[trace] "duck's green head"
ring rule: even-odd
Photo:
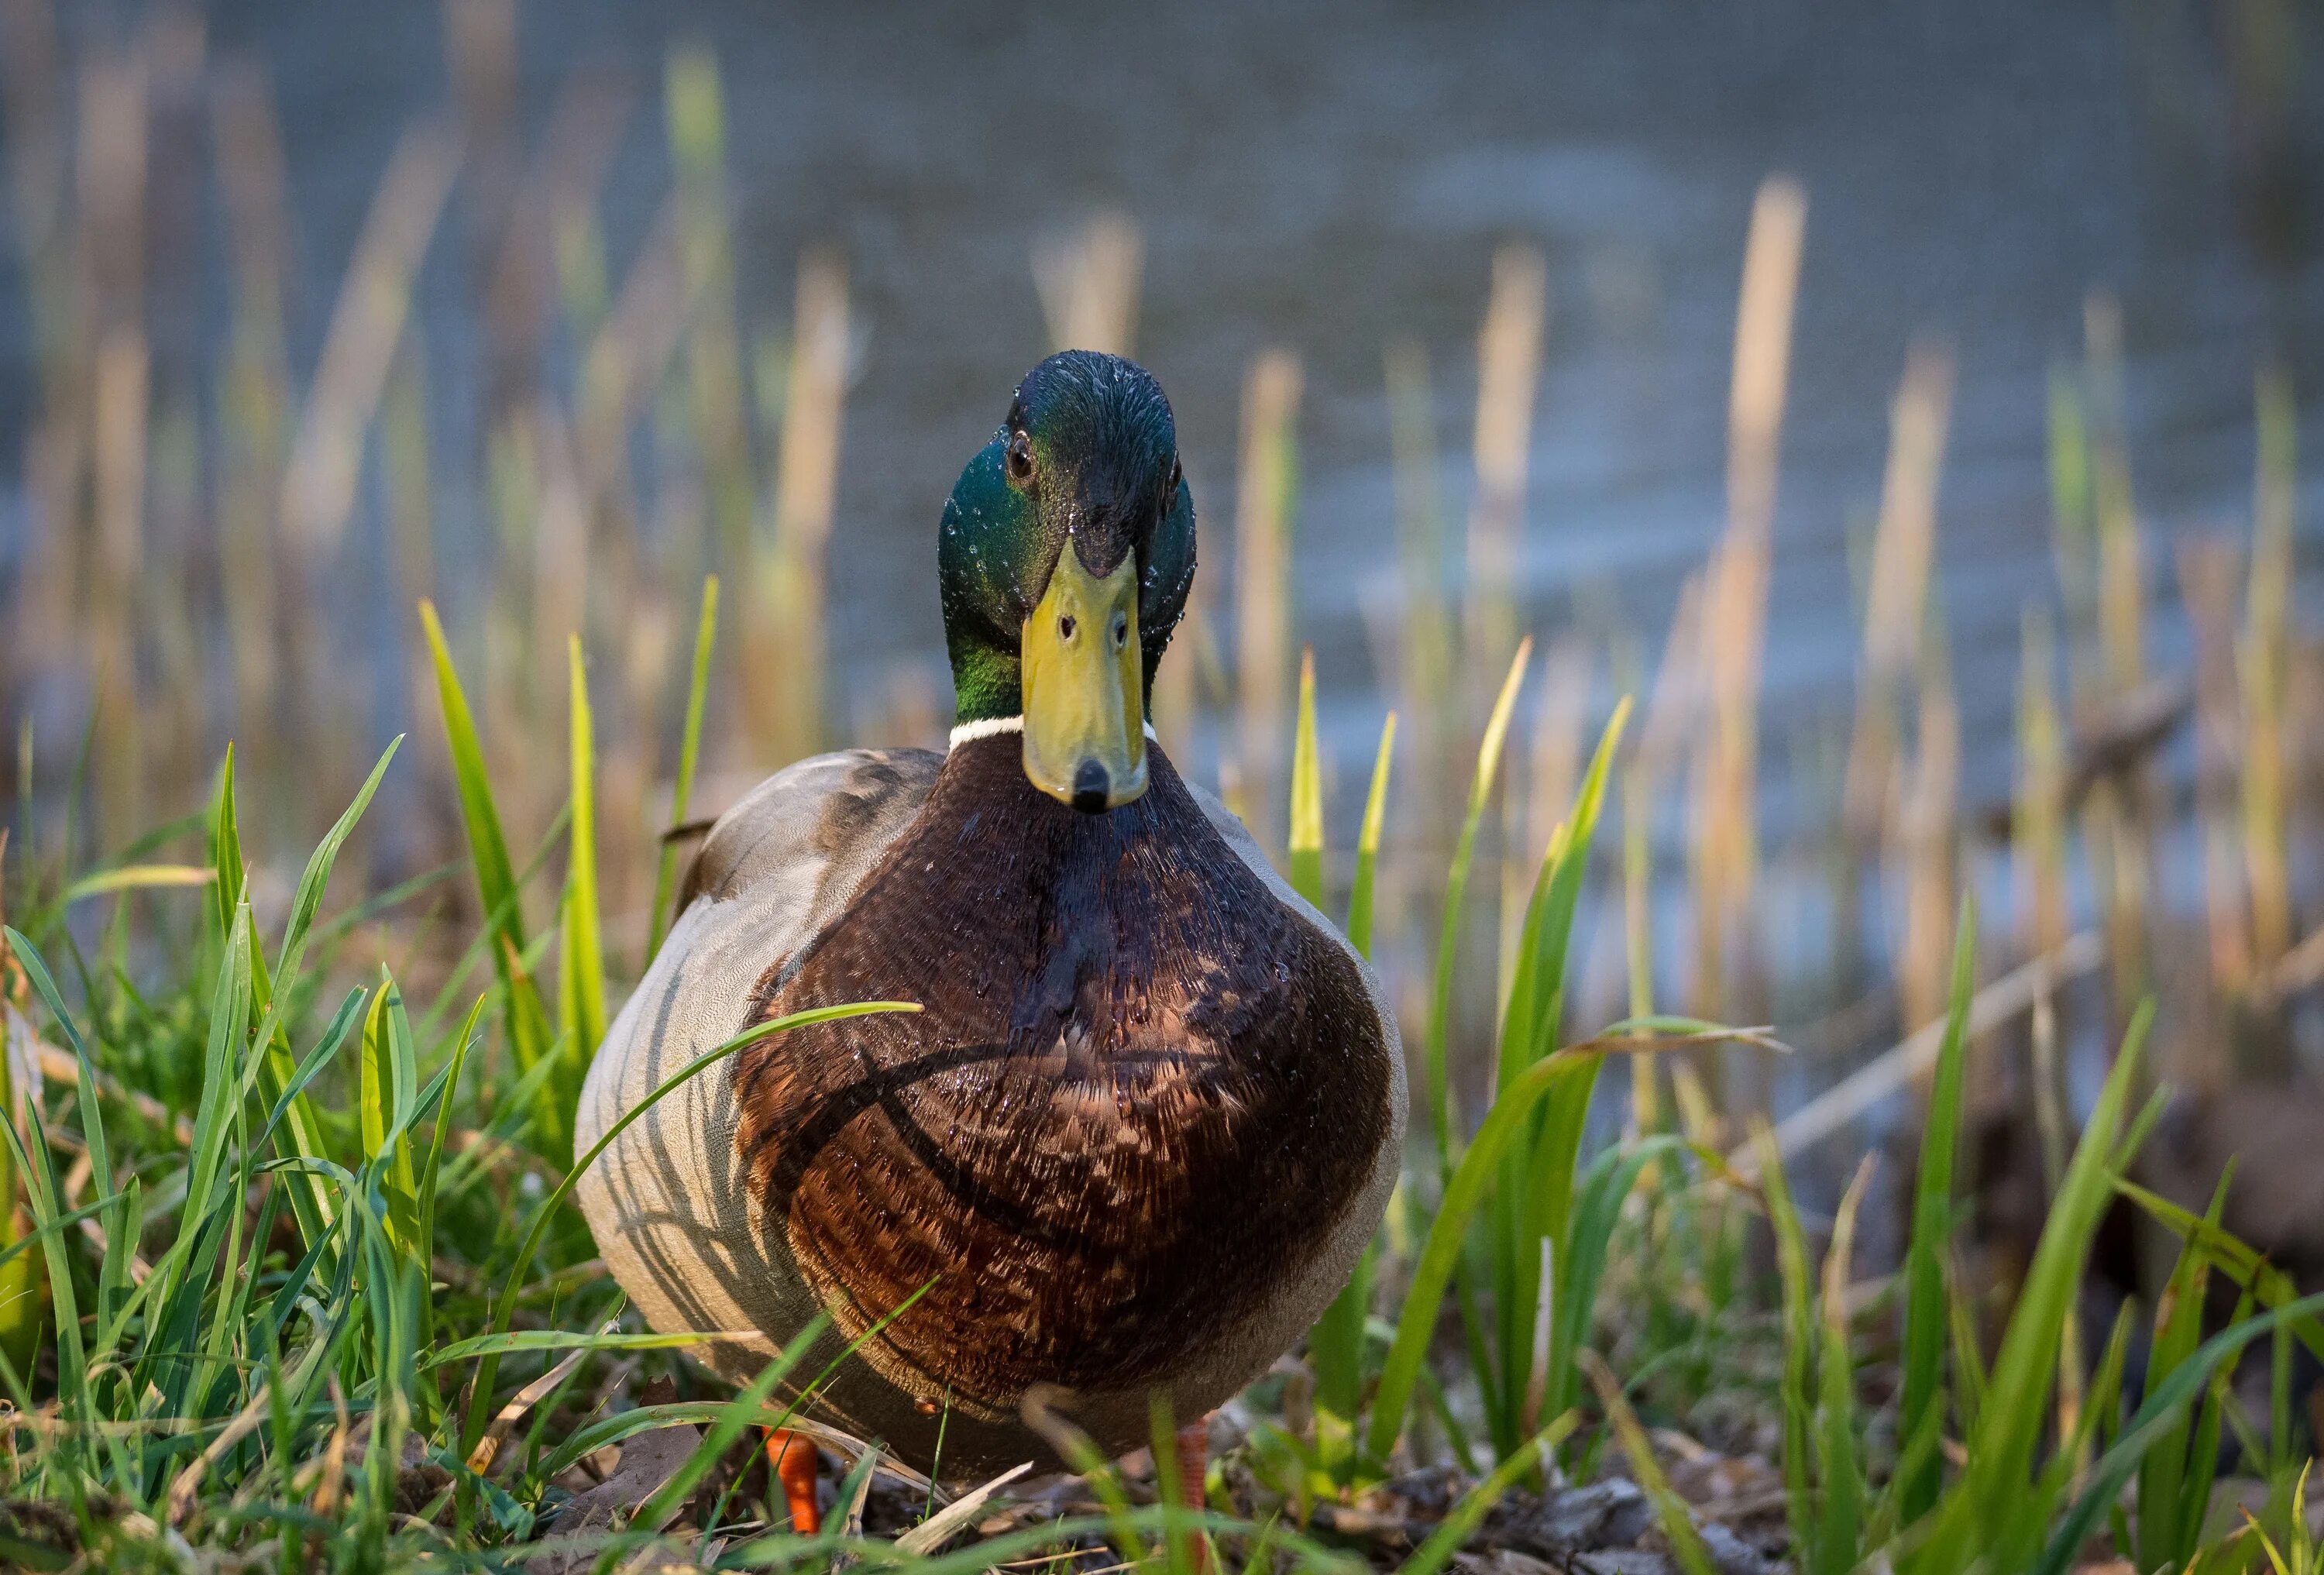
[[[991,723],[995,732],[1021,717],[1024,769],[1036,788],[1060,801],[1093,814],[1136,799],[1147,787],[1145,723],[1154,671],[1186,603],[1195,565],[1195,526],[1190,493],[1182,476],[1170,405],[1156,380],[1131,362],[1110,355],[1070,350],[1044,360],[1019,384],[1000,430],[967,465],[943,513],[939,556],[942,603],[960,724]]]

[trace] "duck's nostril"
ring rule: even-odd
[[[1107,807],[1110,782],[1104,765],[1093,759],[1085,759],[1077,769],[1074,783],[1073,805],[1075,809],[1087,814],[1102,813]]]

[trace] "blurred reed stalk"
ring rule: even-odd
[[[145,643],[144,681],[151,696],[142,721],[148,778],[162,781],[193,780],[208,769],[208,698],[204,692],[202,650],[212,615],[198,568],[206,499],[201,434],[201,276],[193,268],[153,267],[146,299],[148,446],[144,533],[150,566],[139,587],[136,615]],[[149,128],[147,244],[151,258],[180,257],[199,248],[204,225],[201,149],[208,38],[202,15],[189,5],[159,5],[143,18],[137,46],[146,66]]]
[[[407,329],[392,361],[381,411],[380,447],[384,512],[397,607],[415,606],[438,595],[434,532],[437,475],[429,425],[427,351],[420,333]],[[424,694],[433,680],[427,657],[408,620],[395,619],[408,694]],[[415,741],[430,760],[441,757],[432,739]]]
[[[143,327],[147,150],[146,78],[143,62],[133,52],[89,60],[80,73],[79,187],[82,272],[77,314],[88,350],[88,441],[91,514],[86,539],[93,550],[80,567],[86,590],[85,654],[92,683],[96,748],[108,768],[97,792],[98,834],[103,844],[117,844],[134,834],[144,815],[136,595],[143,572],[149,355]]]
[[[1759,187],[1748,235],[1738,314],[1729,424],[1728,530],[1713,557],[1703,597],[1702,649],[1710,714],[1696,752],[1694,837],[1696,925],[1694,999],[1703,1011],[1719,1011],[1730,996],[1730,949],[1746,930],[1756,873],[1757,712],[1780,439],[1806,205],[1804,190],[1790,178],[1777,175]]]
[[[518,7],[515,0],[442,0],[442,28],[452,112],[467,159],[466,179],[461,183],[471,290],[484,304],[484,418],[481,431],[487,437],[505,426],[533,386],[532,370],[526,365],[522,318],[495,289],[500,263],[518,238],[519,197],[523,161],[518,124]]]
[[[844,269],[835,257],[811,253],[800,265],[779,449],[770,521],[752,581],[757,598],[746,629],[745,701],[761,749],[772,764],[787,763],[827,747],[824,701],[825,561],[835,509],[849,348],[849,308]]]
[[[1424,782],[1454,781],[1455,754],[1463,731],[1457,724],[1454,631],[1446,572],[1447,543],[1432,376],[1426,348],[1418,339],[1406,337],[1391,341],[1384,354],[1385,389],[1389,423],[1401,612],[1399,631],[1401,714],[1409,718],[1410,751]],[[1456,807],[1450,794],[1420,797],[1424,838],[1429,846],[1449,846]]]
[[[1204,707],[1205,669],[1217,668],[1216,639],[1211,626],[1210,602],[1216,578],[1198,573],[1178,626],[1157,669],[1150,707],[1159,745],[1184,775],[1195,774],[1200,729]]]
[[[1702,632],[1702,571],[1697,570],[1683,581],[1669,625],[1638,744],[1624,769],[1621,783],[1624,831],[1624,894],[1628,1007],[1631,1017],[1646,1018],[1657,1010],[1655,931],[1655,865],[1654,843],[1655,812],[1662,784],[1684,757],[1692,720],[1700,712],[1702,681],[1698,644]],[[1632,1056],[1632,1123],[1644,1134],[1663,1128],[1656,1056]]]
[[[255,763],[261,782],[272,778],[275,734],[261,723],[272,714],[280,674],[281,589],[274,543],[276,514],[290,438],[291,397],[285,326],[286,295],[291,272],[290,220],[282,148],[265,75],[254,64],[237,64],[221,72],[212,96],[212,128],[218,180],[227,212],[233,280],[230,336],[217,405],[221,428],[216,502],[220,580],[235,587],[235,612],[225,621],[231,652],[235,720],[241,724],[245,764]]]
[[[1877,844],[1891,816],[1902,739],[1902,711],[1919,662],[1929,619],[1928,595],[1935,549],[1936,505],[1950,404],[1952,365],[1950,352],[1932,341],[1914,341],[1891,410],[1890,443],[1874,539],[1867,594],[1855,714],[1842,792],[1843,828],[1859,860]]]
[[[1099,351],[1128,357],[1133,355],[1145,245],[1139,227],[1126,214],[1108,211],[1093,216],[1077,232],[1035,247],[1032,266],[1053,348]]]
[[[2109,294],[2095,291],[2085,303],[2087,374],[2092,412],[2090,461],[2093,507],[2097,530],[2099,638],[2104,692],[2110,698],[2132,692],[2144,678],[2144,566],[2130,475],[2122,317],[2119,303]]]
[[[1473,444],[1475,489],[1468,522],[1464,622],[1468,677],[1480,686],[1505,669],[1518,638],[1518,597],[1529,458],[1547,305],[1545,262],[1536,247],[1508,244],[1494,254],[1490,291],[1478,341],[1479,376]]]
[[[2253,961],[2246,898],[2240,819],[2236,790],[2236,758],[2243,733],[2236,672],[2236,599],[2244,565],[2237,547],[2221,538],[2188,537],[2178,542],[2175,556],[2181,594],[2195,637],[2197,768],[2195,787],[2209,969],[2213,984],[2221,993],[2240,994],[2250,987]],[[2218,1058],[2207,1058],[2205,1072],[2212,1070]]]
[[[2108,709],[2129,702],[2144,680],[2146,593],[2143,546],[2131,484],[2122,319],[2118,301],[2104,292],[2093,292],[2084,303],[2089,506],[2095,528],[2096,666],[2077,680],[2076,724],[2087,732],[2101,730]],[[2126,1010],[2146,987],[2149,966],[2145,911],[2153,881],[2152,806],[2141,774],[2109,778],[2096,785],[2084,805],[2084,835],[2105,908],[2118,1009]]]
[[[732,564],[749,560],[755,504],[735,305],[733,243],[725,184],[724,100],[716,61],[705,48],[687,46],[672,52],[665,76],[667,129],[676,180],[676,236],[687,306],[684,350],[692,430],[721,557]]]
[[[399,143],[368,212],[327,328],[322,354],[288,459],[280,507],[285,541],[314,569],[329,562],[342,546],[354,503],[365,437],[379,405],[410,308],[412,279],[429,247],[459,165],[460,147],[453,132],[441,123],[423,122],[406,132]]]
[[[2032,955],[2055,953],[2069,940],[2070,918],[2067,861],[2069,766],[2065,730],[2055,698],[2056,640],[2046,607],[2030,601],[2024,610],[2016,717],[2017,757],[2012,815],[2012,864],[2016,876],[2020,945]]]
[[[1053,350],[1084,349],[1126,356],[1134,355],[1144,257],[1144,241],[1138,225],[1123,212],[1105,211],[1093,215],[1072,234],[1046,240],[1032,248],[1031,265]],[[1183,771],[1194,769],[1196,725],[1202,706],[1200,671],[1211,637],[1204,614],[1203,576],[1197,576],[1193,597],[1156,677],[1151,710],[1158,741]]]
[[[1289,351],[1275,349],[1261,354],[1251,364],[1244,383],[1241,456],[1238,477],[1235,547],[1239,732],[1232,778],[1222,778],[1228,799],[1270,855],[1281,852],[1285,828],[1276,806],[1284,799],[1285,746],[1289,723],[1293,612],[1291,584],[1292,523],[1297,484],[1295,430],[1302,384],[1300,363]]]
[[[1942,642],[1942,620],[1931,614],[1939,489],[1950,410],[1953,369],[1949,349],[1923,338],[1913,344],[1892,410],[1890,445],[1873,546],[1856,714],[1843,786],[1843,825],[1857,856],[1885,837],[1894,842],[1904,873],[1903,924],[1895,935],[1892,957],[1904,1027],[1914,1028],[1941,1014],[1945,1000],[1954,912],[1951,875],[1955,788],[1959,769],[1959,725]],[[1909,702],[1917,707],[1908,780],[1904,775],[1903,710]]]
[[[2292,663],[2291,595],[2294,579],[2293,552],[2296,470],[2296,415],[2289,376],[2281,367],[2269,367],[2258,378],[2255,401],[2258,436],[2254,537],[2245,632],[2237,656],[2242,695],[2242,827],[2251,907],[2252,964],[2261,972],[2275,967],[2291,944],[2290,861],[2286,832],[2287,769],[2286,705]]]
[[[368,211],[327,329],[322,354],[282,471],[276,544],[284,569],[288,669],[297,679],[289,705],[300,717],[313,786],[326,802],[338,801],[357,770],[352,677],[322,611],[331,605],[327,579],[340,566],[368,438],[409,314],[413,278],[426,254],[460,164],[460,148],[454,132],[439,121],[423,121],[407,131],[398,143]]]
[[[1467,685],[1480,705],[1493,675],[1505,669],[1518,639],[1527,480],[1547,307],[1546,264],[1537,247],[1515,244],[1499,248],[1493,258],[1490,290],[1478,339],[1478,388],[1473,431],[1474,489],[1467,528],[1463,619]],[[1525,920],[1531,879],[1526,754],[1517,750],[1505,761],[1501,786],[1499,978],[1506,990]]]
[[[2046,603],[2030,598],[2022,610],[2020,665],[2015,712],[2015,750],[2012,787],[2009,855],[2019,950],[2031,957],[2059,956],[2071,936],[2070,895],[2068,885],[2069,766],[2066,732],[2056,700],[2057,641]],[[2045,1191],[2054,1193],[2063,1174],[2069,1143],[2065,1109],[2066,1094],[2054,991],[2045,981],[2034,999],[2029,1038],[2029,1073]]]
[[[1915,747],[1911,777],[1900,807],[1895,862],[1903,864],[1904,919],[1894,964],[1903,1022],[1913,1028],[1941,1017],[1948,991],[1948,953],[1955,915],[1956,810],[1960,767],[1960,728],[1942,625],[1934,623],[1922,642]]]

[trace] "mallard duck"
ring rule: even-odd
[[[1215,1408],[1294,1344],[1349,1277],[1397,1177],[1406,1098],[1397,1029],[1370,971],[1328,922],[1285,885],[1235,816],[1176,770],[1146,723],[1157,664],[1188,602],[1196,530],[1167,399],[1150,374],[1120,357],[1070,351],[1041,362],[1019,386],[999,431],[967,464],[941,516],[936,570],[958,712],[948,751],[851,750],[800,761],[760,785],[715,824],[682,888],[680,917],[596,1054],[579,1105],[584,1147],[673,1072],[753,1024],[813,1006],[872,999],[919,1001],[923,1012],[859,1018],[774,1035],[696,1076],[627,1128],[584,1177],[578,1193],[607,1266],[654,1329],[715,1332],[695,1353],[728,1379],[746,1381],[821,1309],[833,1325],[800,1379],[922,1292],[842,1363],[815,1403],[829,1424],[953,1479],[1054,1457],[1020,1411],[1037,1385],[1067,1391],[1069,1419],[1114,1454],[1146,1441],[1154,1391],[1184,1420]]]

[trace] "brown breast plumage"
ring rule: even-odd
[[[1033,1382],[1118,1388],[1162,1377],[1305,1265],[1366,1183],[1392,1117],[1382,1030],[1355,965],[1337,943],[1276,898],[1213,828],[1158,749],[1145,797],[1107,815],[1083,815],[1034,791],[1006,734],[955,749],[918,817],[862,882],[842,920],[760,983],[753,1020],[864,998],[920,999],[924,1014],[851,1019],[780,1036],[744,1051],[735,1075],[743,1143],[764,1214],[844,1332],[857,1336],[926,1285],[919,1300],[865,1345],[865,1358],[899,1388],[987,1417],[1008,1414]]]

